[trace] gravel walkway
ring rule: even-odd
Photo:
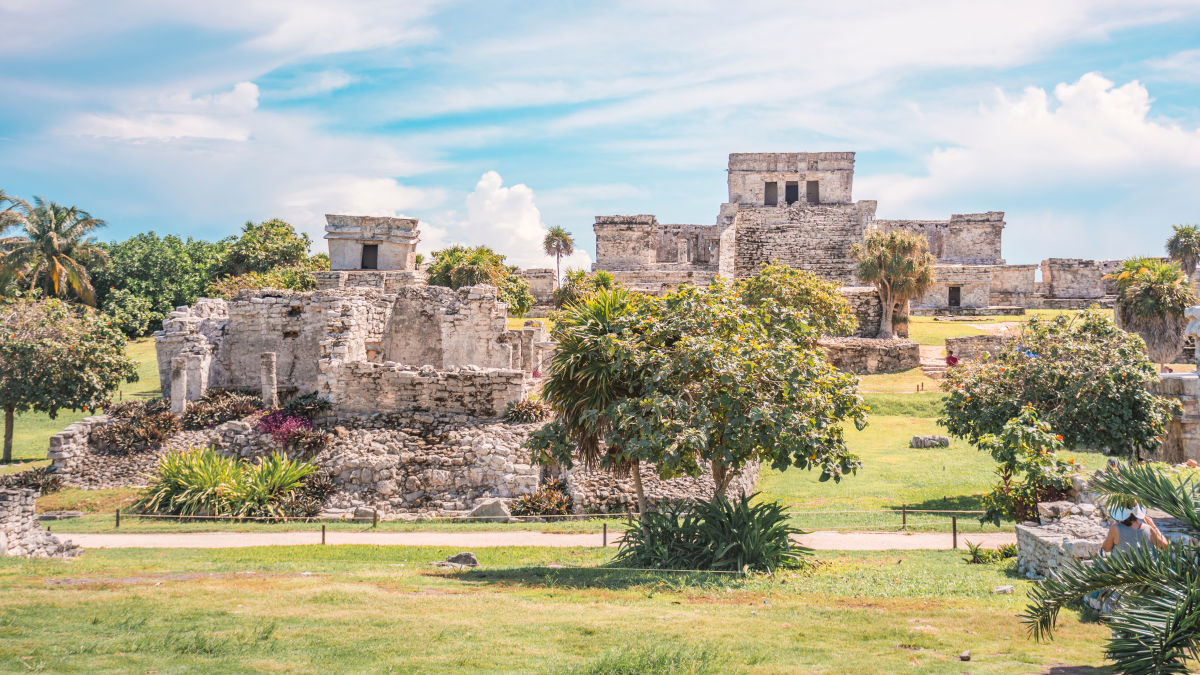
[[[478,532],[451,533],[443,532],[330,532],[326,533],[325,540],[328,545],[353,544],[396,546],[439,546],[465,549],[507,546],[546,547],[596,547],[601,545],[601,534],[548,533],[533,531]],[[130,534],[59,534],[60,538],[67,539],[85,548],[230,548],[260,546],[284,546],[321,544],[320,531],[305,532],[176,533]],[[802,545],[819,550],[915,550],[928,549],[947,550],[953,547],[950,533],[810,532],[797,538]],[[959,533],[959,549],[965,549],[967,540],[990,547],[1016,542],[1014,533]],[[615,546],[620,536],[610,532],[608,545]]]

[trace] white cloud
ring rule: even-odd
[[[1170,79],[1192,82],[1200,81],[1200,49],[1192,49],[1178,52],[1162,59],[1154,59],[1147,62],[1148,66]]]
[[[253,82],[240,82],[227,92],[196,96],[181,91],[146,97],[126,104],[128,111],[121,113],[92,113],[79,115],[65,122],[57,131],[62,134],[104,137],[131,140],[152,140],[165,141],[188,138],[245,141],[250,137],[250,115],[258,106],[259,89]]]
[[[272,97],[286,99],[302,99],[327,94],[344,88],[358,81],[358,78],[340,69],[330,69],[318,72],[304,78],[293,86],[283,90],[271,92]]]
[[[406,186],[391,178],[371,178],[347,175],[343,176],[322,176],[317,182],[303,186],[279,199],[284,219],[293,224],[319,242],[324,236],[325,214],[341,214],[404,217],[406,211],[435,207],[445,198],[441,190],[427,190]],[[315,249],[322,252],[325,247],[317,243]],[[430,233],[435,239],[439,234],[435,231]],[[422,240],[426,236],[423,227]]]
[[[473,190],[465,199],[466,209],[465,217],[452,213],[443,214],[435,238],[425,236],[426,223],[422,223],[422,250],[429,251],[453,243],[472,245],[485,245],[506,256],[508,262],[523,268],[555,267],[555,258],[543,254],[542,241],[548,229],[542,220],[540,211],[536,205],[534,191],[523,183],[505,187],[501,176],[494,170],[483,174]],[[562,269],[576,268],[591,269],[591,255],[577,248],[573,254],[562,259]]]

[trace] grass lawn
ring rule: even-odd
[[[44,413],[28,413],[18,414],[15,419],[13,456],[16,461],[10,465],[0,464],[0,474],[13,472],[48,463],[45,459],[50,437],[70,424],[93,414],[88,411],[61,411],[54,420]],[[151,336],[128,342],[127,354],[138,363],[138,381],[131,383],[123,383],[119,391],[119,398],[139,397],[146,398],[160,396],[160,391],[154,341]]]
[[[1018,617],[1029,585],[1005,566],[963,564],[960,554],[947,552],[821,553],[816,570],[744,579],[723,575],[679,575],[544,567],[549,564],[594,567],[612,553],[603,549],[482,549],[476,552],[484,567],[474,572],[441,571],[427,564],[457,552],[449,549],[317,546],[255,549],[90,551],[74,562],[0,559],[0,669],[13,671],[90,672],[231,672],[285,670],[296,672],[747,673],[1038,673],[1056,665],[1100,666],[1107,630],[1064,611],[1055,643],[1040,645],[1028,639]],[[991,593],[1000,584],[1017,587],[1012,595]],[[968,668],[957,656],[967,648],[973,654]]]
[[[865,375],[860,375],[860,390],[865,393],[911,394],[920,391],[935,392],[939,391],[939,382],[927,376],[919,366],[910,370],[892,373]]]

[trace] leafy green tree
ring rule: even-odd
[[[1186,337],[1185,330],[1188,322],[1185,316],[1186,309],[1200,301],[1177,264],[1150,258],[1134,258],[1124,262],[1120,270],[1108,278],[1115,278],[1118,290],[1116,306],[1116,314],[1120,325],[1142,337],[1152,361],[1162,364],[1172,362],[1183,348]]]
[[[1152,394],[1146,388],[1158,377],[1139,337],[1122,330],[1095,308],[1074,316],[1061,316],[1049,321],[1035,316],[1024,325],[1019,335],[989,359],[964,363],[950,370],[941,387],[948,392],[939,423],[955,436],[977,443],[987,434],[1002,434],[1006,423],[1021,414],[1027,404],[1031,405],[1039,420],[1063,436],[1064,448],[1104,449],[1113,454],[1157,451],[1172,416],[1182,411],[1178,403]]]
[[[431,285],[446,286],[454,289],[481,284],[491,285],[497,288],[499,299],[509,305],[510,312],[517,316],[524,316],[532,307],[535,301],[526,282],[516,275],[517,267],[505,264],[505,257],[485,246],[467,247],[456,245],[449,248],[434,252],[432,260],[427,270],[427,283]]]
[[[134,338],[146,335],[152,322],[161,320],[164,316],[155,312],[149,300],[126,289],[118,289],[110,292],[104,304],[103,313],[118,328],[128,337]]]
[[[879,338],[890,338],[894,336],[893,322],[894,308],[922,295],[933,284],[935,258],[929,253],[927,238],[918,234],[896,231],[886,233],[876,230],[868,233],[863,242],[853,246],[852,253],[857,261],[857,275],[863,282],[875,285],[879,292],[882,308]]]
[[[87,267],[106,257],[106,252],[88,235],[95,230],[105,226],[104,222],[73,206],[67,207],[35,197],[34,205],[18,200],[7,213],[5,219],[24,228],[25,236],[0,240],[0,277],[15,278],[28,288],[39,288],[47,297],[67,297],[73,295],[88,305],[96,306],[95,293]]]
[[[556,260],[556,268],[555,287],[558,288],[561,278],[561,257],[574,254],[574,238],[565,228],[558,226],[550,227],[543,241],[543,250],[548,255],[554,256]]]
[[[1000,465],[997,470],[999,482],[992,492],[984,496],[985,513],[980,522],[992,522],[999,527],[1002,520],[1021,522],[1038,519],[1037,503],[1045,501],[1055,501],[1063,498],[1071,487],[1070,475],[1075,469],[1073,461],[1058,460],[1057,452],[1062,446],[1062,437],[1054,433],[1049,426],[1039,421],[1033,407],[1027,404],[1017,416],[1005,424],[1000,434],[983,436],[978,443],[979,449],[990,453]]]
[[[1194,275],[1197,265],[1200,261],[1200,226],[1194,225],[1174,225],[1173,234],[1168,238],[1166,246],[1168,254],[1172,259],[1180,263],[1181,267],[1190,279]]]
[[[239,275],[222,277],[211,283],[204,292],[208,296],[232,299],[244,290],[275,289],[279,290],[310,291],[316,289],[316,279],[312,272],[328,269],[328,257],[313,256],[300,265],[285,267],[277,267],[264,272],[250,272]]]
[[[1200,657],[1200,544],[1185,540],[1172,543],[1165,551],[1147,545],[1114,550],[1111,555],[1085,562],[1071,561],[1036,586],[1029,594],[1030,602],[1022,616],[1031,634],[1038,640],[1051,639],[1061,608],[1092,593],[1113,594],[1120,597],[1111,610],[1098,618],[1112,630],[1105,655],[1114,662],[1119,672],[1140,675],[1193,672]],[[1135,499],[1145,506],[1160,509],[1200,531],[1200,485],[1190,480],[1179,481],[1154,466],[1131,464],[1094,475],[1090,487],[1106,496],[1109,503],[1127,504]]]
[[[580,301],[588,295],[601,289],[608,290],[615,288],[618,284],[610,272],[603,270],[599,270],[589,275],[586,271],[569,269],[566,273],[565,281],[554,290],[552,297],[555,307],[560,309],[569,305]]]
[[[258,223],[248,222],[243,226],[241,234],[230,242],[223,272],[230,275],[238,275],[253,272],[264,273],[278,267],[293,267],[301,265],[307,261],[311,239],[306,233],[298,233],[292,225],[278,218]]]
[[[230,245],[227,241],[215,243],[172,235],[160,236],[151,231],[139,234],[120,242],[103,245],[108,254],[108,262],[93,269],[92,273],[101,307],[107,311],[110,303],[110,295],[121,289],[148,301],[155,316],[151,320],[152,327],[176,307],[191,304],[204,293],[222,271]]]
[[[841,294],[837,285],[823,280],[811,272],[796,269],[773,261],[761,269],[758,274],[738,282],[736,288],[743,302],[752,306],[761,306],[769,299],[795,310],[803,322],[814,328],[822,335],[849,335],[857,329],[857,318],[846,300]]]
[[[32,410],[45,413],[54,419],[61,409],[95,409],[115,393],[123,381],[133,382],[137,380],[136,364],[125,355],[125,336],[104,316],[86,308],[52,299],[42,301],[20,300],[0,304],[0,405],[5,415],[3,462],[11,462],[13,431],[16,413]]]

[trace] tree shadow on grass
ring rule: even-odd
[[[661,590],[671,590],[720,589],[740,584],[749,577],[737,574],[695,571],[681,572],[635,570],[605,567],[539,567],[488,569],[468,569],[437,574],[470,585],[523,586],[527,587],[619,590],[633,588],[651,588]]]

